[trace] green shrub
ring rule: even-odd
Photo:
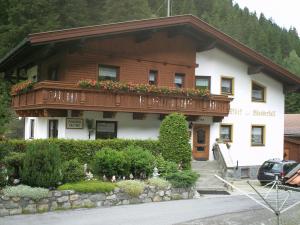
[[[84,171],[83,165],[79,163],[77,159],[73,159],[65,162],[62,164],[62,172],[63,180],[62,178],[63,183],[72,183],[77,182],[83,180],[85,176]]]
[[[172,113],[165,118],[162,122],[160,128],[159,134],[159,138],[161,149],[162,156],[167,159],[181,165],[185,169],[189,169],[191,166],[191,147],[189,141],[188,127],[187,122],[183,114],[176,113]]]
[[[3,187],[5,187],[8,183],[7,175],[7,171],[5,167],[0,164],[0,188]]]
[[[9,181],[13,181],[13,179],[18,179],[20,178],[20,174],[21,168],[22,167],[25,154],[26,153],[20,152],[11,152],[7,156],[6,155],[2,161],[8,171]]]
[[[49,190],[44,188],[34,188],[29,186],[23,185],[19,185],[17,186],[7,187],[3,189],[3,193],[5,196],[12,197],[23,197],[35,199],[39,199],[48,197]]]
[[[130,163],[130,171],[136,179],[137,178],[141,178],[143,179],[149,177],[153,172],[153,170],[155,166],[155,157],[147,150],[142,149],[141,147],[129,146],[124,151]]]
[[[156,166],[161,177],[164,177],[168,174],[178,172],[178,165],[176,163],[164,160],[165,159],[161,156],[157,156],[156,159]]]
[[[144,191],[145,185],[143,182],[136,180],[125,180],[117,183],[117,186],[126,193],[130,196],[133,197],[138,197]]]
[[[191,187],[195,185],[197,180],[199,176],[196,172],[189,170],[183,170],[185,171],[181,171],[174,173],[168,174],[166,177],[167,180],[171,183],[173,187],[178,188],[187,188]]]
[[[55,187],[61,180],[61,165],[60,154],[59,149],[57,145],[44,142],[39,143],[35,142],[35,143],[28,144],[25,155],[24,160],[22,171],[21,173],[22,183],[35,187]]]
[[[113,191],[116,186],[115,184],[107,182],[95,181],[80,181],[82,182],[73,183],[69,183],[62,185],[58,187],[58,190],[73,190],[77,192],[86,193],[104,193]]]
[[[79,162],[83,164],[91,162],[96,152],[100,151],[102,148],[107,147],[120,151],[131,145],[140,147],[144,149],[149,150],[152,154],[156,155],[160,153],[159,141],[153,140],[132,140],[122,139],[90,140],[79,140],[57,139],[44,139],[42,140],[32,140],[28,141],[22,140],[16,140],[0,141],[0,159],[4,158],[10,152],[25,152],[27,145],[35,143],[41,144],[42,143],[48,143],[58,145],[61,153],[61,157],[63,161],[68,161],[77,158]]]
[[[102,150],[97,152],[92,163],[92,170],[94,174],[100,177],[104,175],[108,178],[110,178],[113,176],[120,177],[129,175],[130,162],[129,161],[124,153],[124,152],[114,150],[110,148],[103,148]]]
[[[160,189],[164,189],[168,188],[171,184],[167,180],[160,178],[151,178],[147,180],[147,184],[151,185],[149,186],[154,186]]]

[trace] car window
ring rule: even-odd
[[[288,163],[284,165],[284,172],[287,173],[297,166],[299,164],[295,163]]]
[[[272,168],[273,171],[277,172],[281,172],[282,166],[282,165],[278,163],[274,163],[273,167]]]
[[[267,171],[271,170],[274,165],[274,163],[272,162],[266,162],[262,165],[262,169],[264,170],[268,170]]]

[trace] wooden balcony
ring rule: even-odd
[[[13,94],[12,99],[12,106],[19,116],[66,116],[59,113],[68,110],[93,111],[135,112],[146,113],[153,113],[166,114],[174,112],[180,112],[186,115],[205,116],[223,117],[228,115],[231,99],[225,96],[219,95],[212,95],[208,97],[195,97],[177,96],[129,93],[114,93],[100,90],[90,89],[83,89],[78,87],[74,84],[50,81],[43,81],[35,85],[33,89],[26,93],[22,94]]]

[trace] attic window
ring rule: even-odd
[[[265,87],[257,83],[253,82],[252,83],[252,101],[255,102],[265,102],[266,98],[265,100]]]

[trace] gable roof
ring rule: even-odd
[[[241,59],[250,65],[255,67],[276,79],[288,85],[295,85],[300,86],[300,78],[267,58],[238,41],[234,39],[205,22],[191,15],[184,15],[180,16],[177,16],[161,18],[140,20],[102,25],[89,26],[76,28],[29,34],[23,41],[0,60],[0,71],[4,71],[8,68],[12,67],[15,60],[22,60],[22,58],[39,47],[55,43],[67,42],[73,40],[84,39],[96,37],[111,37],[111,36],[128,34],[138,32],[155,30],[156,31],[164,29],[176,28],[180,31],[183,27],[189,30],[189,34],[200,40],[203,36],[211,42],[214,42],[216,46],[231,54],[232,54]]]
[[[284,134],[288,136],[299,136],[300,138],[300,114],[285,114],[284,123]]]

